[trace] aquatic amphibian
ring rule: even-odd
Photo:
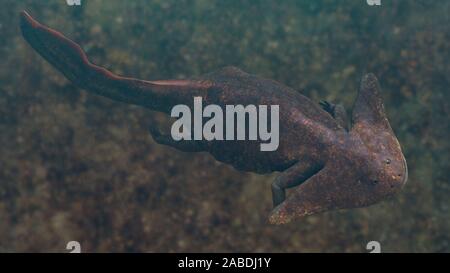
[[[150,81],[121,77],[91,63],[78,45],[61,34],[37,22],[23,11],[21,17],[21,30],[26,41],[43,57],[76,85],[90,92],[118,101],[142,106],[154,110],[167,113],[177,104],[192,105],[194,97],[201,97],[206,104],[227,105],[279,105],[280,135],[278,150],[270,152],[261,152],[259,141],[177,141],[159,131],[155,124],[150,131],[156,142],[190,152],[207,151],[220,161],[231,165],[240,170],[261,173],[281,172],[272,185],[274,208],[270,216],[270,223],[282,224],[303,216],[335,209],[363,207],[376,203],[398,192],[407,180],[407,166],[398,141],[392,130],[385,114],[378,81],[373,74],[364,75],[352,113],[352,128],[348,129],[344,110],[329,103],[323,103],[323,108],[296,91],[275,81],[254,76],[231,66],[191,80],[162,80]],[[294,188],[292,193],[286,199],[284,191],[288,188]]]

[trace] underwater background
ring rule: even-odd
[[[368,6],[365,0],[286,0],[280,1],[214,0],[83,0],[81,6],[68,6],[64,0],[33,1],[1,0],[0,14],[0,252],[64,252],[68,241],[80,241],[83,252],[366,252],[367,241],[380,241],[382,252],[450,252],[450,183],[449,106],[450,1],[412,0],[381,0],[382,6]],[[163,117],[145,109],[116,102],[80,91],[32,50],[20,36],[19,13],[24,9],[42,23],[60,31],[81,44],[93,62],[104,66],[116,73],[146,79],[190,78],[230,65],[237,66],[250,73],[273,79],[292,87],[317,102],[323,99],[344,104],[350,110],[361,78],[365,72],[373,72],[379,78],[388,118],[400,142],[409,167],[409,179],[403,191],[391,199],[367,208],[329,212],[303,218],[287,225],[275,226],[268,224],[267,217],[272,207],[270,185],[276,174],[262,175],[240,172],[216,161],[206,153],[184,153],[155,143],[148,132],[149,124]]]

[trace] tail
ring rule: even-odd
[[[154,110],[168,113],[174,104],[189,104],[194,96],[201,96],[212,85],[209,81],[183,80],[148,81],[118,76],[104,68],[91,63],[88,58],[79,45],[67,38],[62,34],[41,24],[35,20],[26,12],[22,11],[20,16],[21,20],[20,25],[23,37],[31,46],[35,50],[45,59],[62,73],[68,79],[79,87],[96,94],[118,101],[142,106]]]

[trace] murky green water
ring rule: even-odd
[[[386,252],[450,252],[449,101],[450,1],[381,0],[382,6],[368,6],[365,0],[325,1],[310,0],[272,1],[154,0],[150,1],[86,0],[79,6],[68,6],[64,0],[32,1],[3,0],[0,14],[0,251],[64,251],[67,241],[78,240],[85,251],[142,252],[192,251],[287,252],[365,252],[366,242],[378,240]],[[363,209],[336,211],[308,217],[285,226],[271,226],[266,221],[271,208],[270,184],[275,175],[257,175],[240,172],[217,162],[209,155],[184,153],[156,144],[147,133],[148,125],[163,118],[144,109],[119,103],[80,91],[30,49],[20,35],[18,13],[24,9],[40,21],[62,32],[81,44],[91,59],[119,74],[148,79],[190,78],[233,64],[248,72],[276,80],[294,88],[317,102],[322,99],[342,103],[351,108],[361,76],[367,72],[374,72],[380,80],[389,120],[402,146],[409,168],[409,180],[402,193],[385,202]]]

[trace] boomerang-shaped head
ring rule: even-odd
[[[328,158],[323,169],[311,177],[305,182],[296,188],[287,200],[274,209],[270,217],[270,223],[281,224],[289,222],[295,218],[335,209],[354,208],[367,206],[378,202],[398,192],[407,181],[408,173],[406,162],[397,139],[392,130],[386,117],[380,93],[379,83],[373,74],[367,74],[362,80],[358,96],[355,103],[352,115],[353,125],[351,132],[343,137],[338,139],[330,149]]]
[[[380,87],[377,78],[372,74],[368,74],[362,79],[360,91],[352,113],[353,127],[351,133],[352,137],[360,139],[363,145],[364,150],[368,152],[367,178],[371,179],[372,183],[377,184],[380,189],[388,195],[398,192],[406,182],[408,178],[408,173],[407,164],[398,141],[392,129],[386,116],[380,92]]]

